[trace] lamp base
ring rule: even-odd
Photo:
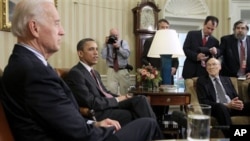
[[[162,84],[169,84],[170,86],[171,82],[171,75],[172,59],[172,55],[168,55],[162,54],[164,55],[160,55],[161,59],[161,72],[162,80]]]

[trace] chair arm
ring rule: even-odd
[[[248,92],[248,88],[250,84],[250,80],[248,79],[246,80],[238,80],[239,94],[240,98],[245,102],[249,102],[250,100],[250,98]]]
[[[80,107],[80,112],[83,116],[92,118],[92,114],[90,113],[90,109],[86,107]]]

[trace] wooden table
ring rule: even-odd
[[[151,105],[165,106],[174,105],[186,106],[186,105],[190,104],[191,99],[191,95],[189,93],[181,91],[166,92],[162,91],[148,91],[141,89],[137,89],[135,90],[129,91],[135,95],[144,95],[148,98]]]
[[[191,94],[187,93],[188,92],[179,91],[177,90],[172,92],[156,91],[149,91],[141,89],[137,89],[135,90],[129,91],[135,95],[145,95],[148,99],[151,105],[160,106],[178,105],[180,106],[180,110],[183,110],[183,108],[186,112],[186,105],[190,104],[191,98]],[[179,139],[179,130],[181,130],[177,128],[176,130],[170,129],[172,130],[163,130],[163,133],[169,134],[175,134]]]

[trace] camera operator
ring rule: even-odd
[[[120,95],[126,95],[128,91],[128,89],[130,85],[130,76],[127,67],[128,63],[128,59],[130,55],[130,49],[128,44],[127,41],[119,39],[119,33],[117,29],[113,27],[110,31],[110,34],[106,39],[105,43],[101,52],[102,58],[105,59],[108,66],[107,77],[107,88],[113,93]],[[118,88],[119,86],[119,90],[118,92]]]

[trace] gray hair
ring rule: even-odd
[[[12,21],[11,31],[14,36],[19,37],[27,37],[28,27],[28,23],[31,19],[35,19],[40,22],[44,19],[43,16],[46,16],[46,9],[42,6],[41,5],[45,3],[54,3],[54,1],[52,0],[21,0],[15,7],[12,20],[11,23]]]

